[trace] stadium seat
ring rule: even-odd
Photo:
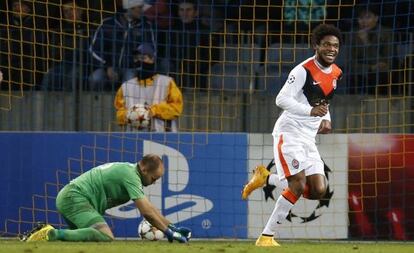
[[[260,67],[260,68],[257,72],[257,84],[255,88],[258,92],[269,92],[273,94],[276,94],[280,89],[283,85],[286,79],[288,73],[286,72],[281,72],[281,64],[273,63],[269,64],[265,64],[265,65]]]
[[[284,44],[274,43],[267,48],[265,55],[265,64],[257,70],[257,84],[256,89],[259,91],[269,91],[273,93],[277,93],[283,85],[289,73],[294,66],[304,60],[313,55],[313,50],[309,48],[307,44]]]
[[[255,89],[254,85],[256,73],[260,67],[260,58],[261,48],[255,44],[247,43],[245,44],[222,44],[220,47],[221,50],[220,55],[220,59],[221,63],[213,66],[211,70],[211,74],[209,78],[209,86],[211,89],[224,90],[241,90],[246,91]]]
[[[211,73],[208,80],[209,89],[215,90],[238,91],[248,91],[254,88],[253,85],[254,76],[246,74],[245,69],[241,64],[227,63],[218,64],[214,65],[211,69]]]
[[[220,61],[227,63],[235,63],[240,64],[247,70],[251,69],[256,70],[260,67],[260,58],[261,48],[256,44],[247,43],[245,44],[224,44],[220,46],[221,52]]]

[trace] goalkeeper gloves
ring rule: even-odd
[[[182,235],[188,240],[186,241],[189,241],[192,235],[191,233],[191,229],[190,229],[186,227],[177,227],[173,224],[169,224],[168,227],[169,228],[173,231],[178,232]]]
[[[188,242],[187,238],[180,233],[176,231],[174,231],[169,228],[167,228],[165,232],[164,230],[164,233],[170,243],[171,243],[175,240],[179,242],[180,243],[186,243]]]

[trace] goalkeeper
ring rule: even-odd
[[[27,242],[38,241],[112,241],[115,237],[102,215],[106,210],[132,200],[134,201],[142,216],[154,226],[163,231],[170,242],[177,241],[181,243],[187,243],[191,235],[191,231],[187,228],[177,228],[162,215],[149,201],[145,196],[143,190],[143,186],[147,186],[152,184],[164,174],[164,166],[162,160],[156,155],[149,154],[144,156],[138,163],[109,163],[96,167],[74,179],[60,191],[56,199],[56,203],[57,209],[69,226],[69,229],[56,229],[50,225],[46,224],[40,225],[34,229],[26,236],[22,240]]]

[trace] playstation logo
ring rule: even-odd
[[[166,172],[164,179],[168,180],[164,184],[161,179],[155,184],[145,188],[145,193],[147,197],[155,207],[162,211],[166,218],[173,223],[182,222],[209,212],[213,207],[213,202],[205,197],[191,194],[186,194],[182,193],[188,185],[189,181],[189,166],[187,160],[181,152],[171,147],[151,141],[143,140],[143,155],[151,153],[159,155],[161,157],[166,157],[167,163],[165,164]],[[132,200],[122,205],[117,206],[107,210],[106,214],[119,218],[127,219],[138,218],[141,216],[138,209],[127,207],[133,204]],[[168,197],[163,196],[163,185],[167,185]]]

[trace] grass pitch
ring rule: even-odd
[[[366,242],[307,242],[303,241],[297,242],[282,242],[282,246],[277,248],[260,248],[254,246],[254,241],[191,241],[188,245],[184,245],[176,243],[171,244],[165,241],[159,241],[155,242],[147,241],[116,241],[109,243],[89,243],[49,242],[25,243],[14,240],[0,240],[0,253],[13,253],[17,252],[30,253],[47,253],[51,252],[64,253],[107,253],[111,252],[122,253],[202,253],[248,253],[271,252],[296,253],[328,253],[332,252],[337,253],[345,253],[349,252],[356,253],[380,253],[384,252],[399,253],[410,253],[414,252],[414,243],[374,242],[370,243]]]

